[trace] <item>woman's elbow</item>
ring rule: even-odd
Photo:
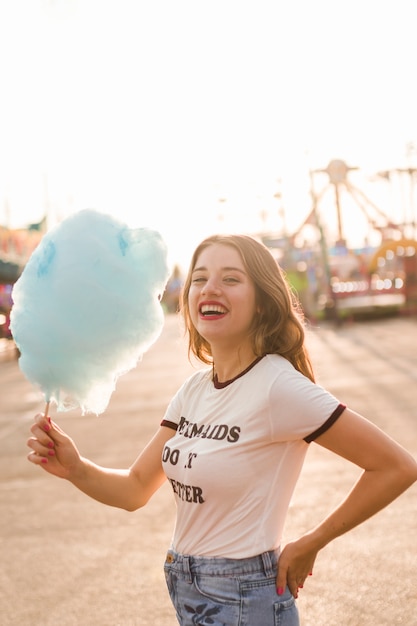
[[[410,483],[410,487],[416,480],[417,482],[417,461],[413,459],[412,458],[412,463],[410,463],[410,467],[408,468],[408,472]]]
[[[407,454],[400,459],[399,458],[396,468],[397,482],[405,489],[409,488],[417,479],[417,462],[411,455]]]
[[[122,508],[128,512],[134,512],[144,507],[148,502],[150,498],[151,497],[146,497],[143,495],[142,495],[134,497],[127,502],[125,502]]]
[[[143,504],[130,503],[122,507],[124,510],[130,513],[132,513],[138,510],[144,506],[144,504]]]
[[[140,477],[132,473],[131,477],[130,494],[123,504],[123,507],[126,511],[131,512],[137,511],[147,505],[153,495],[160,487],[163,481],[156,481],[145,484],[140,480]]]

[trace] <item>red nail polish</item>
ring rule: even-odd
[[[45,464],[48,463],[48,459],[44,457],[44,458],[41,459],[41,462]]]
[[[284,591],[285,590],[281,587],[278,587],[277,590],[277,594],[279,595],[283,595]]]
[[[48,453],[49,456],[53,456],[55,455],[55,451],[53,450],[49,450]]]

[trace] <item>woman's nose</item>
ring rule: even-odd
[[[215,279],[208,279],[204,284],[201,293],[206,295],[209,294],[217,294],[219,293],[221,289],[219,284],[217,280]]]

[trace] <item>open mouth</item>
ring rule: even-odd
[[[209,304],[205,305],[202,305],[199,310],[200,314],[204,317],[215,317],[223,315],[227,313],[227,309],[219,305]]]

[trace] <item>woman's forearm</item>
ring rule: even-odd
[[[145,505],[153,494],[162,484],[166,478],[162,468],[162,452],[166,443],[172,436],[173,430],[161,426],[154,436],[129,469],[111,469],[102,467],[81,456],[74,442],[58,425],[39,413],[31,430],[34,436],[27,441],[31,451],[28,455],[29,461],[41,467],[50,474],[67,480],[88,496],[107,505],[133,511]]]
[[[417,479],[417,466],[412,457],[404,455],[404,462],[388,470],[365,470],[345,500],[322,522],[312,530],[296,540],[288,543],[281,552],[277,577],[277,589],[283,589],[288,585],[294,597],[298,597],[298,590],[312,571],[318,552],[334,539],[355,527],[372,516],[390,503]]]
[[[168,439],[172,437],[172,430],[165,428],[160,428],[152,439],[129,469],[112,469],[101,467],[89,460],[81,457],[72,469],[68,479],[79,489],[92,498],[108,505],[132,511],[144,506],[152,496],[166,480],[161,461],[163,447]]]
[[[85,458],[81,458],[75,471],[72,472],[68,479],[71,483],[81,491],[90,497],[98,501],[107,505],[131,511],[141,507],[146,503],[147,499],[141,492],[140,484],[131,470],[127,469],[111,469],[102,467]]]
[[[369,518],[389,504],[417,480],[417,462],[405,449],[373,424],[352,410],[346,409],[334,425],[316,440],[318,444],[362,468],[363,472],[351,491],[339,507],[309,534],[319,549],[335,538],[343,534]]]
[[[321,523],[309,533],[319,550],[334,539],[355,527],[371,517],[390,503],[409,487],[417,478],[417,467],[414,461],[410,457],[410,462],[390,470],[365,470],[345,500]]]

